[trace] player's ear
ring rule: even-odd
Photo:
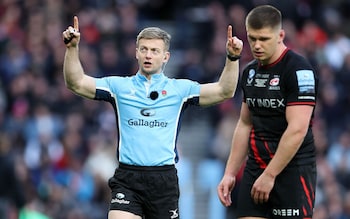
[[[285,32],[282,28],[279,33],[279,39],[278,43],[280,43],[284,40],[285,36]]]

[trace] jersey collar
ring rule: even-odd
[[[158,73],[151,75],[151,80],[150,80],[152,83],[162,81],[165,77],[164,73],[162,72],[160,73]],[[146,77],[139,72],[136,75],[137,79],[143,82],[149,81]]]
[[[262,65],[260,64],[262,63],[258,62],[259,64],[259,68],[269,68],[275,65],[281,61],[282,59],[290,49],[289,48],[285,48],[285,49],[277,60],[272,63],[271,63],[267,65]]]

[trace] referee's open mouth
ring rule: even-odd
[[[142,64],[146,67],[149,67],[153,64],[151,62],[147,62],[147,61]]]

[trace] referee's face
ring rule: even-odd
[[[136,49],[136,58],[138,61],[139,67],[141,74],[142,74],[149,78],[152,74],[160,73],[163,69],[163,65],[167,62],[170,56],[169,52],[165,50],[165,45],[163,40],[159,39],[141,39],[140,38],[138,47]]]
[[[284,32],[280,29],[274,29],[269,27],[265,27],[261,29],[254,29],[247,26],[247,37],[253,57],[258,60],[259,60],[261,64],[265,65],[270,64],[277,60],[281,54],[280,55],[278,49],[280,45],[283,45],[282,42],[284,36]]]

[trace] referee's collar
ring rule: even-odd
[[[162,72],[160,73],[152,74],[151,77],[150,81],[153,82],[162,81],[165,77],[164,73]],[[146,77],[139,72],[137,72],[136,77],[139,79],[137,80],[144,81],[149,81]]]

